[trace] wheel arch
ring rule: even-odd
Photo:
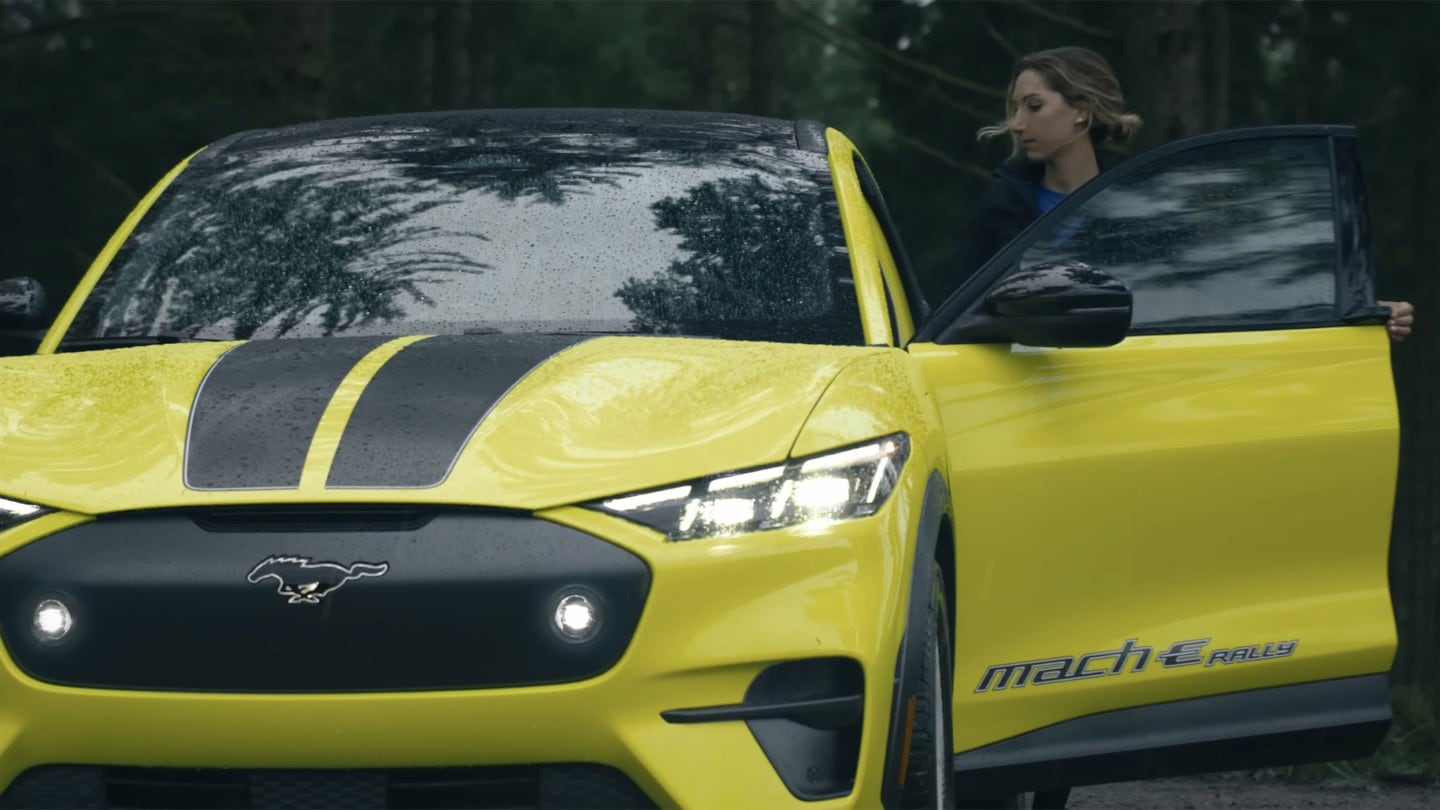
[[[953,523],[948,486],[939,470],[932,470],[927,481],[916,531],[911,559],[912,572],[905,611],[906,627],[897,652],[893,694],[887,731],[887,744],[881,788],[881,802],[884,807],[899,807],[902,793],[898,775],[903,745],[901,738],[906,721],[905,708],[909,695],[914,693],[923,665],[924,634],[911,633],[911,629],[922,627],[928,616],[929,602],[932,595],[934,563],[948,553],[951,570],[946,572],[941,561],[947,597],[947,619],[954,621],[953,592],[953,534],[947,527]],[[951,663],[953,672],[953,632],[952,628]]]
[[[955,628],[958,626],[956,620],[957,600],[956,545],[957,541],[954,532],[954,519],[947,500],[936,536],[934,556],[944,578],[944,588],[947,598],[947,617],[952,635],[950,649],[952,673],[954,671],[956,648]]]

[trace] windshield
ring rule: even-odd
[[[700,137],[645,137],[622,132],[518,132],[510,127],[387,125],[306,137],[261,137],[207,150],[180,174],[126,242],[85,303],[65,340],[170,335],[199,339],[293,338],[318,336],[543,332],[639,333],[836,344],[863,343],[852,277],[825,155],[763,143],[718,142]]]

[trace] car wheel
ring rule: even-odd
[[[952,666],[945,581],[938,563],[932,570],[932,592],[925,630],[924,667],[914,699],[914,714],[902,801],[905,808],[951,808],[955,806],[954,785],[951,767],[953,749],[951,720]]]

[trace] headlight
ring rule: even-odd
[[[8,499],[0,497],[0,532],[41,515],[51,510],[37,505]]]
[[[663,532],[669,540],[683,540],[777,528],[818,520],[840,520],[871,515],[881,507],[896,484],[909,452],[907,435],[899,433],[858,445],[769,467],[729,473],[661,489],[612,498],[589,506],[610,512]]]

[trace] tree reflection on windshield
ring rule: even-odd
[[[159,218],[160,225],[134,237],[124,270],[139,277],[114,285],[99,318],[98,335],[130,335],[169,330],[193,335],[217,331],[238,339],[249,339],[262,329],[267,336],[283,336],[308,319],[324,336],[369,322],[391,320],[403,314],[400,297],[428,305],[446,273],[479,273],[486,267],[458,250],[435,246],[436,229],[413,224],[417,214],[447,203],[437,183],[430,195],[417,195],[413,181],[397,179],[380,168],[341,163],[317,165],[300,159],[226,166],[203,183],[175,188]]]
[[[824,155],[779,145],[779,131],[718,142],[712,126],[652,131],[627,125],[594,132],[566,125],[542,131],[471,114],[441,115],[368,123],[334,122],[247,134],[198,155],[141,222],[83,306],[66,340],[173,333],[211,339],[470,332],[635,332],[847,344],[862,339],[842,230]]]
[[[631,327],[638,332],[727,336],[730,331],[752,332],[763,324],[782,330],[829,311],[831,301],[813,296],[813,292],[829,290],[826,246],[815,238],[821,206],[818,192],[772,188],[754,174],[744,178],[731,178],[700,184],[681,197],[668,197],[652,204],[657,226],[678,233],[687,256],[673,260],[663,275],[648,280],[629,278],[615,294],[636,314]]]
[[[1064,219],[1039,227],[1033,246],[1022,256],[1021,265],[1069,259],[1083,261],[1123,281],[1134,292],[1134,327],[1140,329],[1244,326],[1248,324],[1322,322],[1334,315],[1336,247],[1328,143],[1324,138],[1276,138],[1199,147],[1182,155],[1147,166],[1106,187]]]

